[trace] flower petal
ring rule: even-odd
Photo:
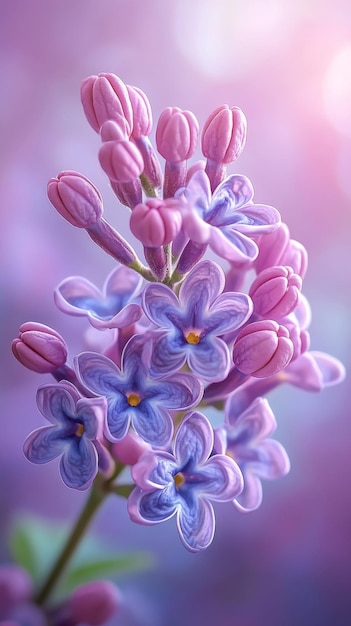
[[[85,278],[78,276],[73,276],[62,281],[57,287],[54,292],[54,296],[55,302],[58,308],[65,313],[72,315],[79,316],[87,315],[88,311],[99,314],[100,307],[100,303],[103,297],[101,291],[93,284]]]
[[[240,494],[243,488],[243,477],[238,465],[232,458],[223,454],[217,454],[210,457],[210,458],[201,469],[196,478],[196,482],[201,479],[201,492],[211,500],[221,502],[227,502],[232,500]]]
[[[164,378],[158,383],[158,386],[155,391],[155,398],[157,402],[162,404],[166,409],[183,410],[191,408],[197,404],[202,396],[203,386],[201,382],[194,376],[188,373],[179,372],[174,374],[170,377]]]
[[[213,508],[210,502],[200,497],[194,497],[189,501],[182,502],[182,507],[178,509],[177,521],[177,525],[181,540],[187,549],[193,552],[197,552],[206,549],[211,543],[213,539],[215,531],[215,518]]]
[[[224,380],[230,371],[231,359],[228,347],[222,339],[214,336],[205,337],[196,345],[189,347],[187,357],[187,361],[190,368],[196,375],[205,380],[213,382]]]
[[[227,227],[222,229],[222,230],[215,226],[212,226],[209,244],[212,250],[220,257],[232,262],[246,262],[249,260],[254,261],[258,254],[258,248],[255,242],[250,239],[245,235]]]
[[[98,461],[97,452],[93,444],[83,436],[76,440],[72,440],[65,450],[60,462],[60,471],[63,482],[69,487],[80,490],[85,490],[90,486],[96,475],[98,470]]]
[[[251,181],[246,177],[242,175],[233,175],[228,177],[218,186],[213,195],[211,208],[207,217],[207,221],[212,224],[217,226],[225,223],[229,223],[227,218],[234,217],[238,209],[244,206],[252,200],[254,193],[253,187]]]
[[[150,372],[151,376],[156,377],[164,376],[172,372],[176,372],[182,367],[186,360],[186,350],[184,350],[184,341],[180,342],[178,334],[167,331],[154,334],[154,342],[152,358],[150,366]]]
[[[277,426],[275,417],[267,400],[262,398],[255,398],[246,410],[238,414],[236,404],[236,397],[234,393],[227,401],[225,409],[225,416],[226,422],[231,425],[228,430],[228,441],[241,443],[261,439],[268,436],[274,432]]]
[[[191,312],[191,317],[202,319],[204,311],[208,309],[219,294],[223,291],[225,283],[225,277],[222,268],[217,264],[209,260],[198,263],[185,279],[181,286],[179,297],[181,303],[187,310]],[[196,323],[196,318],[193,323]]]
[[[83,352],[74,359],[81,382],[91,391],[97,394],[109,396],[115,392],[123,382],[123,378],[119,369],[113,361],[103,355],[93,352]]]
[[[169,519],[177,512],[178,505],[173,484],[167,487],[146,493],[139,488],[135,488],[128,498],[128,510],[131,520],[137,523],[147,525],[160,523]]]
[[[185,416],[176,434],[174,445],[175,456],[178,461],[180,466],[186,466],[188,463],[193,467],[204,464],[207,460],[212,451],[214,438],[212,426],[206,416],[200,412],[194,411]]]
[[[116,393],[109,397],[108,400],[107,416],[105,428],[106,432],[106,436],[109,441],[117,442],[123,439],[127,433],[132,419],[134,409],[128,405],[126,398],[123,394]]]
[[[245,473],[244,482],[244,488],[242,492],[234,502],[235,507],[242,512],[247,512],[255,510],[261,505],[262,500],[263,496],[262,489],[262,485],[260,479],[256,476],[254,472],[249,471]]]
[[[152,322],[163,328],[171,328],[174,326],[174,322],[180,319],[179,308],[179,302],[176,296],[170,288],[164,285],[152,283],[146,287],[143,294],[143,307],[146,314]]]
[[[65,447],[66,443],[65,439],[60,436],[59,429],[55,426],[49,426],[47,427],[42,427],[32,432],[25,440],[23,450],[27,459],[33,463],[40,464],[46,463],[54,459],[62,453]]]
[[[39,387],[37,393],[37,404],[40,411],[44,417],[54,424],[58,424],[67,425],[70,417],[76,418],[76,403],[81,397],[75,386],[67,381],[56,384],[49,384]]]
[[[207,320],[205,320],[204,330],[206,334],[213,331],[217,336],[237,329],[241,326],[248,320],[252,313],[253,305],[250,297],[243,293],[228,292],[220,295],[214,302]]]
[[[161,406],[156,406],[144,399],[134,410],[132,418],[134,428],[143,440],[157,447],[163,447],[170,443],[173,433],[173,422],[169,413]]]

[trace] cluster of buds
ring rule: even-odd
[[[213,502],[232,502],[238,511],[250,511],[259,507],[262,497],[261,478],[278,479],[291,467],[284,447],[271,437],[277,423],[264,395],[284,382],[315,391],[342,381],[345,369],[337,359],[323,353],[309,351],[310,306],[301,289],[307,266],[307,253],[303,245],[293,240],[277,209],[254,201],[251,180],[240,174],[227,175],[227,167],[239,158],[246,141],[246,119],[239,107],[220,106],[207,118],[200,138],[204,159],[188,165],[197,148],[200,127],[193,113],[173,106],[162,111],[156,127],[156,147],[165,162],[163,173],[161,161],[149,138],[152,127],[151,107],[146,94],[112,74],[99,74],[82,81],[81,98],[87,120],[102,140],[98,159],[121,203],[128,207],[131,232],[143,244],[145,261],[140,260],[132,246],[103,217],[102,197],[93,183],[80,173],[64,171],[48,183],[48,196],[55,209],[72,225],[85,229],[93,241],[118,262],[101,290],[84,277],[70,277],[55,289],[55,303],[65,314],[82,316],[101,334],[93,348],[82,343],[82,350],[69,365],[65,343],[57,332],[39,323],[25,323],[13,343],[13,353],[22,364],[37,372],[50,372],[56,381],[38,388],[37,404],[49,424],[31,433],[24,444],[25,456],[34,463],[46,463],[59,455],[61,476],[68,488],[89,489],[101,476],[113,493],[126,497],[131,520],[148,526],[176,517],[181,541],[193,553],[204,549],[212,542],[215,529]],[[223,409],[223,425],[214,429],[206,410],[211,404]],[[123,466],[130,466],[131,482],[125,484],[120,477]],[[205,256],[210,249],[217,257],[216,262]],[[242,288],[255,275],[248,289]]]

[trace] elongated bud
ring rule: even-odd
[[[67,602],[67,607],[74,624],[86,624],[89,626],[100,626],[113,617],[120,607],[121,599],[119,590],[111,581],[99,580],[82,585],[75,590]]]
[[[239,334],[234,345],[233,359],[236,367],[242,373],[259,378],[273,375],[280,371],[289,363],[293,356],[294,351],[294,347],[289,335],[289,331],[283,326],[272,320],[261,320],[247,325]]]
[[[209,159],[218,163],[227,164],[234,162],[240,155],[245,145],[246,137],[247,124],[245,115],[240,108],[235,106],[230,108],[228,105],[222,105],[212,112],[205,123],[202,134],[202,153]]]
[[[128,127],[125,118],[121,117],[118,121],[114,120],[115,121],[109,120],[103,123],[100,129],[100,135],[103,142],[113,141],[128,140]]]
[[[19,337],[13,340],[12,345],[13,354],[21,364],[33,371],[41,373],[52,373],[59,368],[65,365],[67,357],[67,347],[62,337],[55,331],[46,325],[35,322],[27,322],[20,326]]]
[[[265,317],[269,319],[278,320],[292,312],[299,305],[302,283],[302,279],[297,273],[296,275],[291,267],[283,266],[277,266],[263,270],[256,278],[251,285],[249,292],[254,304],[254,312],[262,317]]]
[[[148,98],[144,92],[140,88],[128,85],[127,88],[133,112],[133,130],[131,136],[134,140],[139,139],[143,136],[148,136],[152,129],[152,115],[151,106]]]
[[[144,163],[140,152],[132,141],[120,140],[122,141],[108,141],[103,144],[99,151],[99,160],[101,166],[111,181],[119,183],[129,182],[139,177],[144,168]]]
[[[175,163],[189,159],[195,153],[198,138],[199,126],[198,122],[194,114],[189,111],[183,111],[177,107],[168,107],[162,112],[157,125],[156,132],[156,142],[159,153],[168,161]]]
[[[103,204],[101,195],[99,191],[89,179],[80,173],[73,171],[62,171],[57,177],[50,180],[47,187],[48,198],[58,212],[69,222],[74,226],[81,228],[86,228],[93,224],[101,218],[103,211]]]
[[[143,203],[139,204],[132,210],[130,221],[130,228],[133,233],[145,246],[154,247],[166,245],[172,241],[180,231],[182,220],[181,213],[179,208],[180,200],[172,198],[163,200],[152,198]]]
[[[91,76],[82,81],[81,88],[81,99],[85,115],[89,123],[96,132],[99,132],[102,124],[108,120],[114,120],[118,121],[121,116],[125,118],[128,128],[128,137],[131,133],[133,128],[133,112],[127,88],[123,81],[113,73],[101,73],[97,76]]]

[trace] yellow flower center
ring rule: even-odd
[[[186,335],[185,336],[186,342],[192,345],[197,345],[200,341],[201,335],[199,331],[197,331],[193,330],[195,331],[191,331]]]
[[[185,480],[185,478],[182,472],[178,472],[174,477],[174,480],[175,486],[177,490],[184,484]]]
[[[136,393],[131,393],[127,395],[127,400],[129,405],[133,407],[138,406],[141,400],[140,396]]]
[[[76,436],[80,437],[82,436],[84,432],[84,428],[83,424],[78,424],[75,432]]]

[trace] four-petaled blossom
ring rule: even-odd
[[[215,381],[222,380],[227,376],[231,360],[228,346],[219,336],[238,328],[247,321],[252,311],[252,302],[246,294],[226,292],[222,293],[225,281],[223,270],[215,263],[208,260],[198,264],[185,279],[181,286],[178,298],[170,288],[161,284],[151,284],[146,287],[143,297],[143,307],[150,320],[161,329],[155,334],[151,366],[152,374],[158,375],[177,370],[186,362],[194,373],[205,380]]]
[[[102,292],[89,281],[82,277],[70,277],[62,281],[57,287],[54,293],[55,301],[59,309],[68,314],[78,316],[87,316],[92,326],[99,329],[114,328],[123,328],[138,321],[142,314],[141,307],[135,302],[143,283],[142,277],[132,270],[123,266],[119,266],[110,273],[104,285]]]
[[[207,418],[199,412],[191,412],[185,416],[176,434],[172,453],[162,451],[146,453],[132,469],[133,478],[137,486],[130,495],[128,502],[128,510],[132,521],[145,525],[161,523],[176,515],[179,535],[186,548],[193,552],[197,552],[206,549],[213,540],[215,525],[214,509],[210,501],[227,502],[238,498],[243,486],[242,475],[236,462],[228,456],[220,454],[212,455],[214,437],[212,427]]]
[[[41,464],[46,463],[60,456],[60,473],[63,481],[68,487],[80,490],[86,490],[91,485],[98,471],[99,465],[104,470],[108,469],[110,462],[109,455],[101,442],[103,435],[103,426],[106,410],[106,398],[88,398],[82,397],[74,385],[66,381],[57,384],[40,386],[37,393],[37,400],[38,408],[51,425],[42,427],[32,432],[27,438],[24,444],[24,453],[28,460],[34,463]]]
[[[234,396],[228,399],[225,409],[225,436],[224,449],[220,449],[236,461],[244,477],[244,489],[236,498],[234,502],[235,506],[243,512],[254,510],[260,506],[262,499],[262,490],[261,479],[275,479],[283,476],[290,470],[290,463],[286,452],[282,445],[269,437],[276,429],[276,420],[266,399],[256,398],[242,414],[237,407]]]
[[[157,381],[150,376],[150,351],[153,343],[142,336],[135,335],[127,344],[122,354],[122,363],[120,368],[108,358],[97,353],[87,352],[80,354],[76,359],[77,368],[82,382],[92,392],[106,397],[108,402],[106,433],[107,438],[112,441],[120,441],[125,437],[131,423],[135,430],[147,443],[160,447],[168,445],[173,435],[173,423],[170,411],[183,411],[196,405],[202,396],[203,388],[199,380],[191,374],[179,372]]]
[[[250,238],[274,231],[280,224],[280,214],[276,209],[268,205],[256,204],[252,202],[254,193],[252,185],[247,177],[240,175],[232,175],[225,179],[214,192],[212,198],[209,179],[205,172],[198,170],[191,178],[186,188],[178,191],[177,195],[184,194],[187,204],[183,212],[183,230],[192,241],[203,244],[208,244],[216,254],[229,261],[234,262],[252,261],[258,256],[258,245]]]

